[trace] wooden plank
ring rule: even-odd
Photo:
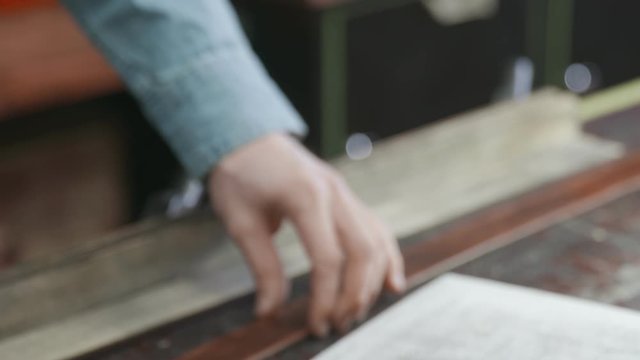
[[[598,119],[585,123],[584,128],[585,131],[598,137],[606,139],[614,139],[624,145],[628,149],[636,149],[640,148],[640,122],[637,121],[640,117],[640,104],[636,106],[624,109],[616,112],[606,117],[606,119]]]
[[[640,192],[637,191],[587,213],[576,217],[528,237],[525,239],[456,268],[456,272],[532,287],[640,310],[640,304],[633,302],[640,294],[640,225]]]
[[[343,158],[334,163],[360,197],[391,225],[397,236],[404,237],[474,210],[479,207],[523,192],[532,187],[589,167],[607,158],[611,159],[621,154],[619,145],[594,142],[583,134],[576,119],[578,100],[574,96],[564,92],[549,89],[538,93],[526,101],[501,103],[452,118],[438,124],[396,136],[374,145],[372,156],[359,162]],[[438,204],[436,208],[427,204]]]
[[[600,206],[596,209],[538,232],[453,269],[454,272],[565,294],[640,311],[640,190]],[[247,304],[239,301],[225,307],[171,328],[164,332],[160,331],[144,339],[146,344],[156,344],[158,339],[167,338],[172,343],[168,349],[155,351],[153,346],[148,346],[143,354],[149,358],[172,359],[194,347],[205,338],[193,330],[192,322],[215,323],[214,312],[220,318],[220,322],[228,321],[233,315],[223,315],[221,311],[231,313],[248,308]],[[308,358],[326,349],[338,340],[338,335],[321,340],[308,338],[272,357],[281,360]],[[374,309],[373,316],[399,300],[394,297],[385,295]],[[108,355],[116,354],[119,360],[135,360],[130,351],[114,352]],[[209,338],[220,336],[225,332],[213,331]],[[195,339],[190,343],[186,337]],[[170,352],[171,356],[161,357]],[[428,238],[423,236],[415,240]],[[248,320],[236,324],[245,324]]]
[[[61,261],[54,258],[42,263],[19,267],[0,274],[0,306],[3,310],[3,318],[0,324],[0,338],[24,331],[35,325],[51,322],[103,302],[123,295],[176,274],[181,264],[192,261],[204,251],[217,245],[210,237],[224,239],[210,218],[210,214],[202,214],[166,224],[158,219],[151,220],[95,240],[86,242],[68,254]],[[191,241],[182,241],[185,233],[192,236]],[[131,264],[147,264],[146,268],[138,265],[132,270]]]
[[[579,119],[584,122],[588,122],[594,119],[623,110],[636,105],[640,102],[640,79],[636,79],[626,83],[589,95],[580,103],[580,110]]]
[[[617,157],[621,148],[583,137],[573,116],[577,103],[576,98],[561,92],[547,91],[526,101],[502,104],[474,112],[376,144],[372,157],[362,161],[338,160],[335,164],[366,203],[387,220],[399,237],[410,235],[553,180]],[[8,332],[0,342],[0,350],[7,359],[55,359],[66,358],[97,349],[140,333],[153,327],[183,318],[252,291],[253,283],[240,254],[222,235],[217,235],[215,251],[206,245],[217,225],[203,213],[193,229],[184,225],[192,220],[169,221],[142,229],[125,238],[116,236],[77,256],[52,261],[45,269],[33,269],[28,276],[4,283],[4,291],[11,294],[14,287],[28,288],[39,283],[32,296],[48,299],[48,291],[56,295],[55,306],[45,307],[31,319],[25,318],[10,325],[16,330],[21,320],[30,323],[21,334]],[[308,271],[308,263],[293,231],[287,228],[277,240],[287,275],[296,276]],[[97,275],[85,281],[79,276],[72,276],[74,268]],[[147,259],[169,259],[171,250],[175,252],[176,261],[156,263]],[[20,310],[20,302],[13,301],[13,312],[28,313],[30,306]],[[66,319],[56,315],[75,312],[79,312]],[[158,249],[156,237],[165,245]],[[89,296],[76,296],[85,291]],[[63,293],[55,289],[69,289]]]
[[[415,287],[432,278],[471,260],[559,222],[595,208],[605,203],[640,189],[640,153],[634,153],[614,162],[555,183],[510,201],[505,202],[466,220],[455,227],[431,239],[403,248],[409,287]],[[271,356],[310,335],[305,323],[307,298],[297,299],[290,307],[285,308],[283,316],[276,319],[258,320],[202,346],[183,356],[180,360],[221,359],[256,359]]]
[[[127,175],[126,146],[123,134],[116,120],[105,114],[87,120],[86,113],[78,112],[76,119],[66,116],[73,123],[55,132],[46,132],[8,141],[0,140],[0,233],[0,241],[5,245],[10,257],[7,265],[48,259],[64,253],[68,247],[105,234],[125,224],[129,218]],[[2,255],[0,250],[0,268],[2,268]],[[42,121],[54,121],[50,117]]]

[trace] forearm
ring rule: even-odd
[[[194,176],[203,176],[227,153],[266,134],[274,132],[288,132],[303,136],[306,128],[295,111],[266,73],[245,39],[232,9],[226,0],[189,0],[185,1],[165,0],[65,0],[64,2],[119,73],[140,102],[145,113],[171,146],[187,170]]]

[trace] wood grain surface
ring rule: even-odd
[[[454,271],[593,299],[640,310],[640,279],[636,274],[640,274],[640,210],[640,191],[607,203],[588,213],[558,224],[456,267]],[[251,322],[252,317],[253,297],[248,295],[221,304],[202,312],[131,338],[126,341],[90,354],[86,359],[132,360],[144,358],[173,359],[202,344],[230,333]],[[628,108],[611,114],[587,125],[588,132],[604,138],[624,142],[630,150],[636,148],[637,140],[633,135],[638,134],[637,108]],[[292,359],[309,358],[328,346],[337,339],[337,335],[321,340],[309,338],[292,330],[289,335],[300,340],[282,339],[274,342],[272,331],[262,330],[264,334],[262,352],[253,355],[274,354],[273,346],[281,346],[280,340],[292,344],[272,357],[280,359]],[[476,213],[420,234],[402,239],[404,244],[416,244],[429,239],[438,239],[441,235],[479,215]],[[294,298],[302,297],[307,291],[307,278],[303,276],[294,280]],[[373,310],[372,315],[392,304],[397,298],[384,295]],[[294,319],[281,323],[282,327],[297,326]],[[304,306],[304,302],[298,302],[298,306]],[[303,318],[298,318],[298,326]]]
[[[78,110],[74,116],[65,116],[69,123],[57,131],[22,137],[14,142],[0,140],[0,242],[9,248],[11,256],[6,266],[20,266],[20,264],[41,262],[63,254],[69,249],[84,243],[88,239],[101,236],[125,224],[129,217],[126,146],[122,130],[117,121],[108,113],[87,116],[86,112]],[[42,121],[55,122],[51,115]],[[4,271],[0,254],[0,273]],[[0,133],[6,134],[6,128],[1,128]],[[0,323],[0,336],[4,332]],[[0,284],[0,294],[4,293]],[[3,318],[12,317],[14,313]],[[4,273],[0,277],[1,284]]]
[[[245,298],[252,302],[253,281],[240,254],[223,236],[209,235],[199,227],[182,226],[186,221],[166,221],[129,236],[114,236],[95,248],[81,250],[82,257],[74,255],[51,261],[43,268],[32,268],[28,275],[1,285],[12,295],[16,287],[37,300],[46,299],[34,314],[32,303],[11,300],[13,296],[6,297],[14,316],[0,319],[0,327],[25,330],[15,334],[8,330],[0,341],[0,353],[7,354],[3,359],[63,359],[114,348],[157,330],[221,308],[234,299]],[[461,115],[443,122],[376,143],[372,157],[362,161],[337,160],[334,164],[365,202],[390,223],[397,237],[402,239],[529,190],[608,161],[621,155],[621,147],[611,142],[595,140],[582,134],[573,116],[579,99],[565,93],[551,90],[541,92],[524,101],[503,103]],[[293,230],[285,229],[276,240],[287,276],[297,277],[306,273],[309,264]],[[180,349],[191,349],[211,338],[228,332],[251,320],[251,312],[246,309],[240,312],[225,312],[222,317],[238,313],[241,319],[208,323],[206,329],[218,328],[224,331],[214,335],[207,331],[201,331]],[[186,249],[202,249],[195,260]],[[213,237],[216,244],[211,250],[205,245]],[[204,222],[214,230],[217,226],[212,219]],[[158,358],[155,354],[128,358]],[[61,292],[61,288],[82,290]],[[170,358],[164,352],[159,359]],[[91,277],[80,275],[91,272]]]
[[[611,163],[544,187],[518,198],[500,204],[458,223],[452,228],[435,237],[403,248],[407,275],[411,287],[415,287],[436,276],[478,257],[559,222],[585,212],[612,200],[640,189],[640,153],[634,153]],[[180,360],[219,359],[247,359],[268,357],[307,337],[309,333],[304,323],[307,298],[301,298],[285,309],[281,317],[274,319],[257,320],[230,333],[209,342],[184,355]]]
[[[127,339],[106,347],[98,348],[94,346],[95,350],[85,357],[89,359],[132,360],[143,358],[151,358],[159,360],[174,359],[197,347],[202,344],[225,335],[236,330],[244,324],[249,324],[252,319],[253,297],[251,293],[236,293],[236,297],[224,297],[225,301],[220,302],[220,292],[230,285],[229,281],[221,284],[209,282],[206,287],[198,286],[193,287],[194,291],[186,292],[180,297],[171,296],[172,302],[166,303],[157,300],[164,296],[166,292],[152,292],[145,295],[146,301],[135,301],[136,307],[126,306],[118,311],[104,311],[102,322],[75,320],[60,326],[52,327],[50,331],[42,332],[42,336],[31,338],[38,343],[47,342],[45,335],[60,337],[61,332],[76,328],[85,328],[90,324],[109,324],[109,328],[120,328],[118,339],[125,339],[123,332],[128,331]],[[422,221],[429,225],[400,239],[403,244],[412,244],[429,239],[438,238],[442,233],[442,229],[447,232],[478,214],[467,216],[460,221],[461,213],[456,211],[458,215],[453,218],[443,215],[449,212],[441,210],[442,203],[436,202],[438,207],[429,207],[438,214],[438,221],[432,222],[434,213],[424,215],[421,209],[405,202],[406,195],[421,196],[428,197],[434,191],[423,191],[419,193],[404,193],[409,189],[423,190],[427,189],[425,179],[438,172],[437,166],[433,167],[418,157],[408,162],[400,160],[395,160],[392,154],[396,154],[398,159],[406,159],[406,152],[424,152],[425,158],[438,153],[428,153],[434,143],[436,149],[446,145],[441,135],[430,142],[424,141],[429,135],[427,131],[423,133],[418,132],[413,135],[403,135],[378,149],[379,153],[375,161],[366,164],[359,169],[365,172],[372,171],[377,175],[364,177],[356,173],[357,167],[347,168],[338,163],[339,170],[344,172],[355,188],[365,187],[374,188],[378,187],[384,189],[389,180],[389,174],[378,173],[381,169],[388,168],[389,163],[393,164],[398,162],[407,165],[405,170],[401,171],[395,170],[391,172],[405,174],[406,179],[400,178],[400,184],[396,184],[402,191],[383,194],[392,202],[399,203],[393,200],[400,199],[400,209],[395,206],[397,214],[388,219],[395,221],[407,220],[401,214],[410,215],[421,214]],[[142,318],[146,320],[155,307],[165,319],[174,318],[169,314],[178,307],[185,308],[185,304],[192,303],[209,292],[211,288],[216,288],[217,301],[206,308],[200,306],[201,311],[195,312],[179,311],[183,315],[180,319],[135,335],[131,330],[130,324],[105,320],[113,318],[128,308],[142,309],[139,306],[144,305],[144,313],[130,319],[134,322],[140,322]],[[484,273],[478,272],[479,277],[485,273],[494,274],[503,274],[507,271],[522,275],[515,280],[527,279],[526,275],[535,272],[535,264],[528,266],[526,271],[519,270],[517,262],[511,267],[505,269],[498,263],[486,262],[482,260],[494,253],[508,252],[507,258],[519,258],[521,262],[528,259],[528,255],[517,252],[521,243],[520,241],[511,245],[503,247],[491,253],[471,262],[472,263],[481,262]],[[288,359],[308,358],[331,344],[338,337],[332,336],[327,339],[321,341],[308,338],[298,342],[284,351],[277,354],[277,358]],[[613,140],[625,140],[618,136],[621,132],[620,126],[626,126],[626,132],[633,132],[637,127],[632,112],[624,111],[631,116],[627,121],[614,121],[610,126],[606,126],[608,116],[601,119],[604,126],[600,126],[597,132],[597,136]],[[234,257],[222,250],[219,255],[228,254],[222,259],[218,259],[212,262],[213,267],[209,267],[201,274],[209,279],[212,275],[229,279],[230,273],[239,273],[233,261],[228,261]],[[479,117],[494,118],[499,114],[503,116],[518,116],[523,112],[527,112],[531,116],[524,118],[534,121],[544,115],[544,111],[536,116],[536,107],[525,106],[509,115],[495,109],[485,112]],[[287,271],[290,276],[295,276],[293,283],[293,299],[303,297],[308,291],[308,278],[300,273]],[[392,304],[398,298],[384,294],[372,312],[374,314]],[[450,158],[476,168],[481,168],[487,163],[482,160],[457,157],[458,153]],[[555,114],[564,114],[557,110],[563,107],[538,97],[538,106],[557,109],[549,112]],[[549,273],[554,271],[563,273],[564,269],[561,262],[545,263],[545,269]],[[483,175],[487,169],[479,169],[475,176],[466,178],[476,184],[484,184]],[[457,143],[463,143],[472,148],[481,144],[473,145],[462,133],[456,132],[457,136],[451,136],[457,139]],[[505,182],[509,183],[515,178],[524,176],[522,172],[516,170],[507,179],[497,180],[499,185],[504,186]],[[536,233],[523,241],[534,248],[539,242],[540,234]],[[484,202],[468,214],[510,196],[497,196],[490,202]],[[287,255],[283,260],[290,271],[289,265],[296,264],[289,261],[298,257],[294,253],[287,250]],[[498,134],[485,133],[490,138],[480,137],[486,141],[501,141]],[[233,276],[233,284],[237,289],[241,282],[250,280]],[[375,204],[373,196],[380,196],[380,193],[371,193],[366,199],[368,203]],[[538,160],[531,165],[535,168],[539,168],[548,162],[542,160]],[[468,194],[462,190],[465,189],[453,186],[458,190],[452,192],[448,198],[457,194]],[[169,287],[172,293],[181,291],[185,284],[181,282],[179,287]],[[532,141],[531,137],[525,137],[518,140],[513,139],[514,143],[520,144],[524,141]],[[50,343],[48,355],[53,350],[60,349],[55,344],[61,341]],[[547,155],[563,158],[562,152],[555,152]],[[396,224],[396,231],[401,230],[408,224]],[[582,273],[576,275],[590,279],[591,273]],[[470,113],[467,121],[473,121],[478,117]],[[476,191],[489,191],[486,187],[475,187]],[[475,200],[466,195],[461,198],[467,198],[467,205]],[[424,200],[422,206],[427,206],[434,201]],[[541,136],[550,132],[548,128],[545,132],[535,132]],[[528,178],[529,184],[540,183]],[[575,157],[569,156],[564,159],[572,159],[575,163]],[[442,134],[454,135],[445,130]],[[614,113],[615,117],[619,118],[622,114]],[[57,357],[39,357],[45,359],[52,359]],[[500,157],[501,152],[496,152],[495,156]],[[301,337],[299,333],[291,333],[295,336]],[[553,96],[556,101],[565,101]],[[472,131],[471,135],[477,135],[477,131]],[[382,200],[382,206],[389,203]],[[475,171],[467,168],[468,173]],[[630,248],[625,243],[625,250]],[[506,166],[514,166],[507,164],[502,164]],[[553,250],[555,246],[548,247]],[[511,250],[516,246],[516,251]],[[89,338],[94,334],[89,333]],[[405,149],[403,152],[397,149]],[[530,184],[529,189],[534,188]],[[466,204],[455,204],[458,206]],[[467,153],[463,151],[461,155]]]

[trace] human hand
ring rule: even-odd
[[[405,286],[404,265],[396,240],[386,226],[357,199],[339,174],[328,165],[310,153],[294,139],[284,134],[273,134],[261,138],[226,156],[215,168],[209,181],[212,206],[221,218],[231,237],[237,242],[253,273],[257,289],[256,313],[260,316],[272,314],[287,300],[290,282],[286,278],[272,238],[284,220],[291,220],[302,241],[311,263],[311,299],[308,320],[312,332],[318,336],[325,336],[332,326],[343,332],[348,330],[354,322],[362,320],[384,287],[395,292],[402,292]]]

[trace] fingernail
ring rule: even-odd
[[[356,317],[356,319],[358,323],[362,323],[366,318],[368,313],[368,309],[364,309],[358,313]]]
[[[317,326],[316,327],[314,333],[317,337],[322,338],[323,338],[327,337],[329,330],[328,324],[327,323],[323,323]]]
[[[256,308],[256,313],[258,317],[263,317],[267,315],[269,311],[269,302],[263,299],[259,299]]]
[[[353,324],[353,319],[350,317],[349,317],[343,321],[340,327],[340,332],[344,334],[345,333],[346,333],[352,328]]]
[[[395,288],[399,291],[404,291],[406,286],[406,280],[404,275],[400,273],[396,273],[393,278],[393,284]]]

